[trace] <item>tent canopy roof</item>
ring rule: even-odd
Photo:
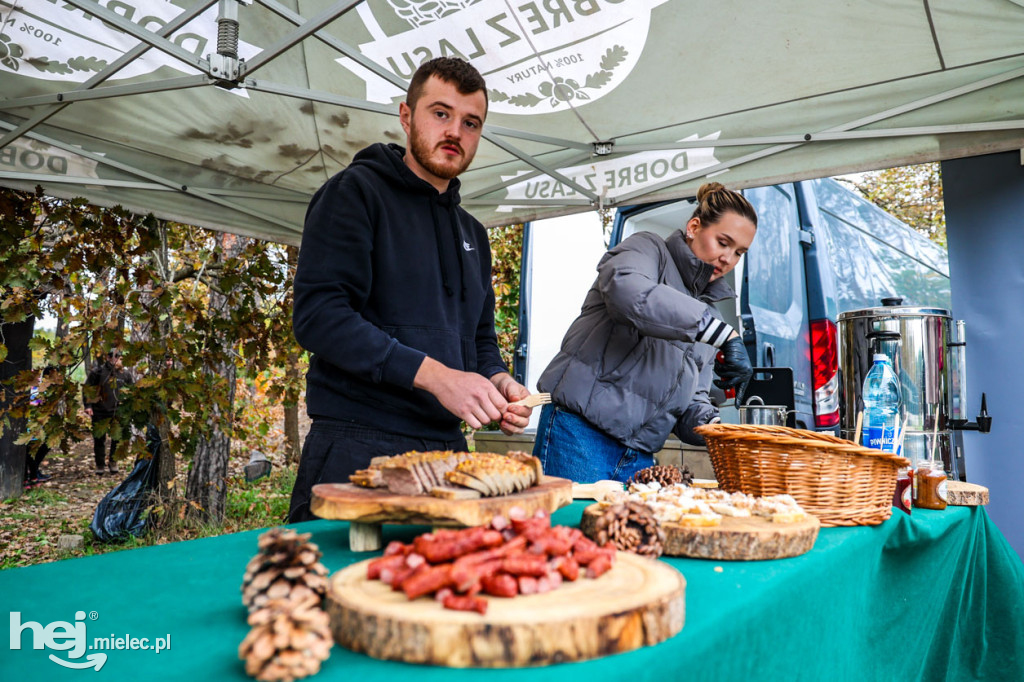
[[[667,0],[286,0],[37,0],[31,4],[0,0],[0,185],[27,190],[39,185],[55,196],[84,196],[97,205],[120,205],[159,217],[289,243],[299,242],[306,203],[315,190],[373,141],[405,142],[396,112],[409,76],[423,59],[444,54],[467,57],[487,78],[490,110],[477,158],[462,178],[464,206],[490,226],[610,206],[690,196],[710,177],[736,188],[1024,148],[1024,0],[903,0],[845,3],[798,0],[770,3]]]

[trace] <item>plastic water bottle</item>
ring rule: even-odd
[[[872,448],[896,454],[896,439],[898,434],[901,396],[900,384],[887,356],[883,354],[874,354],[873,365],[865,377],[862,394],[864,409],[862,445]]]

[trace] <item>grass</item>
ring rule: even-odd
[[[151,529],[140,537],[128,536],[122,543],[99,543],[88,528],[96,505],[87,506],[87,513],[79,512],[77,516],[66,514],[69,501],[66,496],[43,487],[28,489],[20,499],[4,501],[0,508],[0,570],[83,556],[88,556],[172,542],[256,529],[284,524],[295,478],[295,467],[275,467],[270,475],[252,483],[239,476],[229,477],[224,525],[203,524],[192,519],[186,504],[181,500],[153,508]],[[83,535],[84,547],[78,550],[59,550],[56,541],[59,535]]]

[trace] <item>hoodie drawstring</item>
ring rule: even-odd
[[[442,249],[442,235],[440,223],[437,213],[437,202],[431,198],[430,202],[435,236],[435,242],[441,273],[442,285],[447,295],[451,297],[454,293],[448,279],[448,268],[446,267]]]
[[[457,213],[453,204],[449,204],[449,214],[453,236],[454,246],[459,267],[460,292],[462,301],[466,301],[466,289],[464,267],[463,240]]]

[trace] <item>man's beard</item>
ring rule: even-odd
[[[433,151],[424,136],[420,135],[413,124],[411,128],[411,152],[415,160],[423,167],[435,176],[445,180],[450,180],[461,174],[469,165],[472,160],[472,156],[468,156],[462,146],[453,142],[441,143],[456,145],[463,154],[461,164],[457,162],[451,163],[441,163],[434,160],[432,156]]]

